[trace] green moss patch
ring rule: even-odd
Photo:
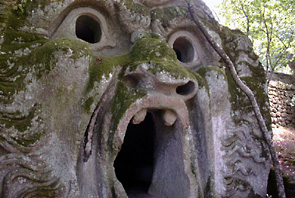
[[[77,59],[84,56],[92,55],[91,48],[83,42],[73,39],[65,38],[61,38],[52,41],[46,42],[33,49],[27,49],[27,53],[21,56],[10,59],[12,63],[10,65],[6,62],[4,69],[6,70],[5,76],[1,76],[0,83],[1,90],[4,97],[1,97],[1,102],[8,105],[14,101],[14,95],[26,88],[27,84],[31,83],[31,79],[26,79],[26,77],[30,72],[33,78],[40,78],[54,68],[57,60],[56,53],[60,52],[65,54],[69,54],[70,58]],[[31,145],[38,141],[43,133],[43,131],[39,131],[36,133],[31,132],[30,136],[25,136],[21,133],[31,128],[33,118],[37,115],[36,111],[37,105],[29,110],[29,115],[23,115],[19,112],[11,113],[10,116],[0,111],[0,124],[5,126],[6,129],[13,127],[19,132],[14,140],[20,145],[25,146]]]
[[[90,108],[94,101],[94,99],[95,98],[92,97],[88,98],[85,102],[84,106],[84,110],[87,112],[90,112]]]
[[[112,124],[112,131],[116,131],[118,127],[119,123],[124,115],[133,103],[137,100],[147,95],[146,91],[144,90],[135,89],[126,87],[123,82],[120,81],[117,83],[115,95],[111,102],[111,109],[113,117]],[[113,152],[113,151],[118,148],[114,148],[114,136],[112,136],[116,133],[111,133],[110,138],[109,136],[108,141],[109,153]]]
[[[267,126],[270,130],[271,126],[271,118],[269,113],[268,100],[267,94],[265,93],[264,88],[265,79],[264,78],[252,77],[241,77],[241,79],[252,91],[260,108],[260,110],[263,116],[266,121]],[[228,87],[230,94],[230,98],[232,106],[232,110],[234,111],[238,111],[246,113],[253,111],[253,108],[248,98],[245,93],[243,93],[239,87],[238,87],[230,74],[228,70],[227,69],[226,74],[228,82]]]
[[[248,112],[252,111],[252,107],[250,104],[250,102],[247,97],[240,89],[236,84],[228,70],[226,70],[226,74],[228,82],[228,87],[230,94],[231,97],[230,98],[232,106],[232,110],[234,111],[238,111],[239,110],[243,112]]]
[[[142,90],[130,88],[126,87],[123,82],[119,81],[117,85],[116,93],[114,98],[112,102],[112,109],[111,109],[116,119],[114,124],[113,127],[114,131],[116,129],[120,121],[124,114],[133,103],[138,99],[143,98],[147,94],[145,90]]]
[[[108,57],[93,57],[92,62],[89,69],[90,79],[87,87],[87,91],[89,91],[94,87],[94,83],[96,82],[100,82],[103,78],[103,76],[106,78],[108,78],[110,74],[112,74],[115,68],[118,67],[122,67],[126,66],[129,62],[129,55],[124,55],[126,56]]]
[[[13,126],[19,131],[23,132],[24,131],[28,129],[31,125],[31,120],[33,119],[35,112],[36,108],[33,108],[29,113],[27,116],[23,116],[20,112],[17,112],[13,114],[5,114],[1,112],[0,115],[1,115],[0,119],[0,123],[5,123],[5,127],[7,128],[11,128]]]
[[[188,11],[186,7],[182,7],[174,6],[173,7],[157,8],[151,11],[151,15],[152,21],[159,20],[164,28],[170,27],[172,25],[170,24],[173,19],[181,17],[186,17],[188,13]]]
[[[37,43],[42,46],[32,49],[26,48],[28,54],[25,54],[19,57],[11,57],[10,53],[6,55],[8,60],[2,60],[3,65],[1,67],[5,72],[5,76],[0,76],[0,86],[5,97],[0,99],[2,102],[7,103],[11,102],[13,94],[25,88],[24,80],[26,76],[29,72],[35,73],[39,79],[44,73],[48,73],[54,66],[57,60],[55,52],[62,51],[65,53],[71,53],[70,57],[74,59],[74,60],[86,55],[92,55],[92,51],[88,44],[82,42],[75,39],[65,38],[60,38],[55,40],[43,43]],[[14,79],[13,81],[10,79]]]
[[[260,108],[260,110],[263,116],[266,121],[267,126],[270,131],[271,128],[271,118],[269,110],[268,101],[268,97],[264,89],[265,82],[265,78],[257,77],[241,77],[241,79],[252,91],[255,96],[257,102]]]
[[[136,15],[142,16],[140,15],[149,16],[150,14],[149,9],[145,6],[142,4],[136,3],[132,0],[125,0],[123,1],[124,5],[122,6],[126,6],[126,8],[130,11],[128,12],[135,13],[136,13]],[[116,5],[117,5],[117,9],[121,8],[116,4],[118,4],[119,3],[115,4]]]
[[[46,43],[42,46],[33,51],[31,55],[23,58],[28,60],[23,60],[23,62],[28,61],[26,62],[33,64],[40,65],[43,67],[38,68],[38,76],[40,77],[45,72],[49,72],[54,66],[56,62],[56,60],[55,53],[60,51],[64,53],[64,54],[71,53],[70,58],[74,59],[75,60],[88,55],[93,56],[91,48],[89,44],[83,42],[76,39],[68,38],[60,38],[56,39]]]
[[[132,62],[143,61],[161,60],[161,59],[166,61],[169,60],[173,61],[177,61],[177,58],[175,53],[172,48],[170,48],[168,44],[166,42],[159,39],[151,38],[144,38],[139,41],[136,44],[133,48],[130,54],[130,59]]]
[[[197,81],[198,81],[198,86],[201,87],[205,87],[208,91],[208,85],[203,76],[202,76],[197,72],[192,72],[192,73]]]

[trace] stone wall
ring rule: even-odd
[[[295,127],[295,92],[295,78],[290,75],[275,73],[272,77],[272,79],[269,84],[268,91],[269,98],[272,123],[274,127]]]

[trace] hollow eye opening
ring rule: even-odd
[[[176,39],[173,44],[173,50],[175,51],[178,60],[184,63],[192,62],[194,58],[194,48],[190,41],[189,41],[184,37],[180,37]]]
[[[91,17],[87,15],[82,15],[81,17],[80,15],[76,21],[76,36],[80,39],[85,41],[89,43],[96,43],[100,41],[101,39],[101,35],[102,33],[100,23],[92,17]]]

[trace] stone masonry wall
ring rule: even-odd
[[[281,74],[274,74],[269,84],[268,91],[269,98],[272,123],[274,127],[295,127],[295,78],[289,75]]]

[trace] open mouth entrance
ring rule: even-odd
[[[147,113],[147,115],[144,121],[137,125],[135,125],[130,122],[127,129],[121,149],[116,158],[114,164],[115,171],[117,178],[122,184],[128,196],[133,195],[147,193],[151,184],[152,180],[154,165],[154,153],[155,125],[151,113]]]

